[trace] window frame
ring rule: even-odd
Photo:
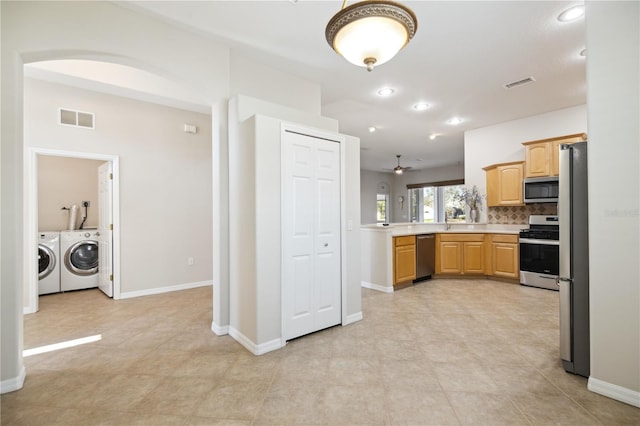
[[[434,223],[441,223],[445,222],[445,196],[444,191],[445,187],[454,186],[461,186],[465,184],[463,179],[458,180],[452,180],[413,184],[407,184],[407,191],[409,203],[409,218],[410,222],[423,223],[431,223],[429,222],[424,222],[424,208],[417,208],[417,203],[421,198],[420,193],[417,198],[413,195],[417,193],[415,189],[434,188]],[[424,206],[423,201],[418,205]]]

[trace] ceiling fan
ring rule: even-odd
[[[400,166],[400,159],[401,155],[396,155],[397,159],[397,166],[393,169],[394,173],[400,175],[406,170],[408,170],[412,168],[413,167],[404,167]]]

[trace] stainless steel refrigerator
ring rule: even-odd
[[[590,372],[589,311],[589,274],[588,221],[587,164],[587,142],[560,145],[559,162],[559,186],[558,209],[560,241],[559,260],[559,275],[558,279],[560,303],[560,354],[565,371],[588,377]]]

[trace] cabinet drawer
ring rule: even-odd
[[[413,235],[409,235],[411,236],[406,236],[394,237],[394,245],[395,247],[409,245],[414,245],[415,243],[415,236]]]
[[[519,236],[517,235],[503,234],[492,234],[492,242],[509,243],[518,243],[519,241]]]
[[[465,234],[454,234],[445,233],[441,234],[438,234],[440,238],[440,241],[447,242],[484,242],[484,234],[471,234],[473,233]]]

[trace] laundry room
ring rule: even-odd
[[[57,156],[39,155],[37,161],[38,188],[39,262],[39,278],[38,294],[42,295],[98,287],[99,258],[97,233],[99,205],[98,170],[105,161]]]
[[[40,233],[68,231],[70,217],[75,212],[75,232],[82,231],[75,243],[85,244],[75,259],[89,268],[99,256],[99,289],[104,269],[102,255],[109,251],[96,248],[92,241],[102,239],[99,210],[102,194],[98,168],[105,163],[113,166],[112,221],[107,224],[112,236],[112,280],[113,299],[122,299],[212,285],[212,122],[210,108],[184,104],[189,109],[166,105],[169,101],[155,98],[151,101],[125,96],[116,95],[27,76],[24,81],[25,171],[27,184],[25,188],[25,229],[35,237],[28,244],[39,244]],[[38,276],[35,266],[26,274],[30,284],[25,286],[25,313],[38,312]],[[64,111],[76,111],[79,124],[81,111],[92,116],[91,126],[65,125]],[[60,247],[59,271],[62,283],[65,269],[64,238],[57,239]],[[87,277],[76,274],[73,290],[89,287]],[[24,247],[30,253],[36,253],[36,246]]]

